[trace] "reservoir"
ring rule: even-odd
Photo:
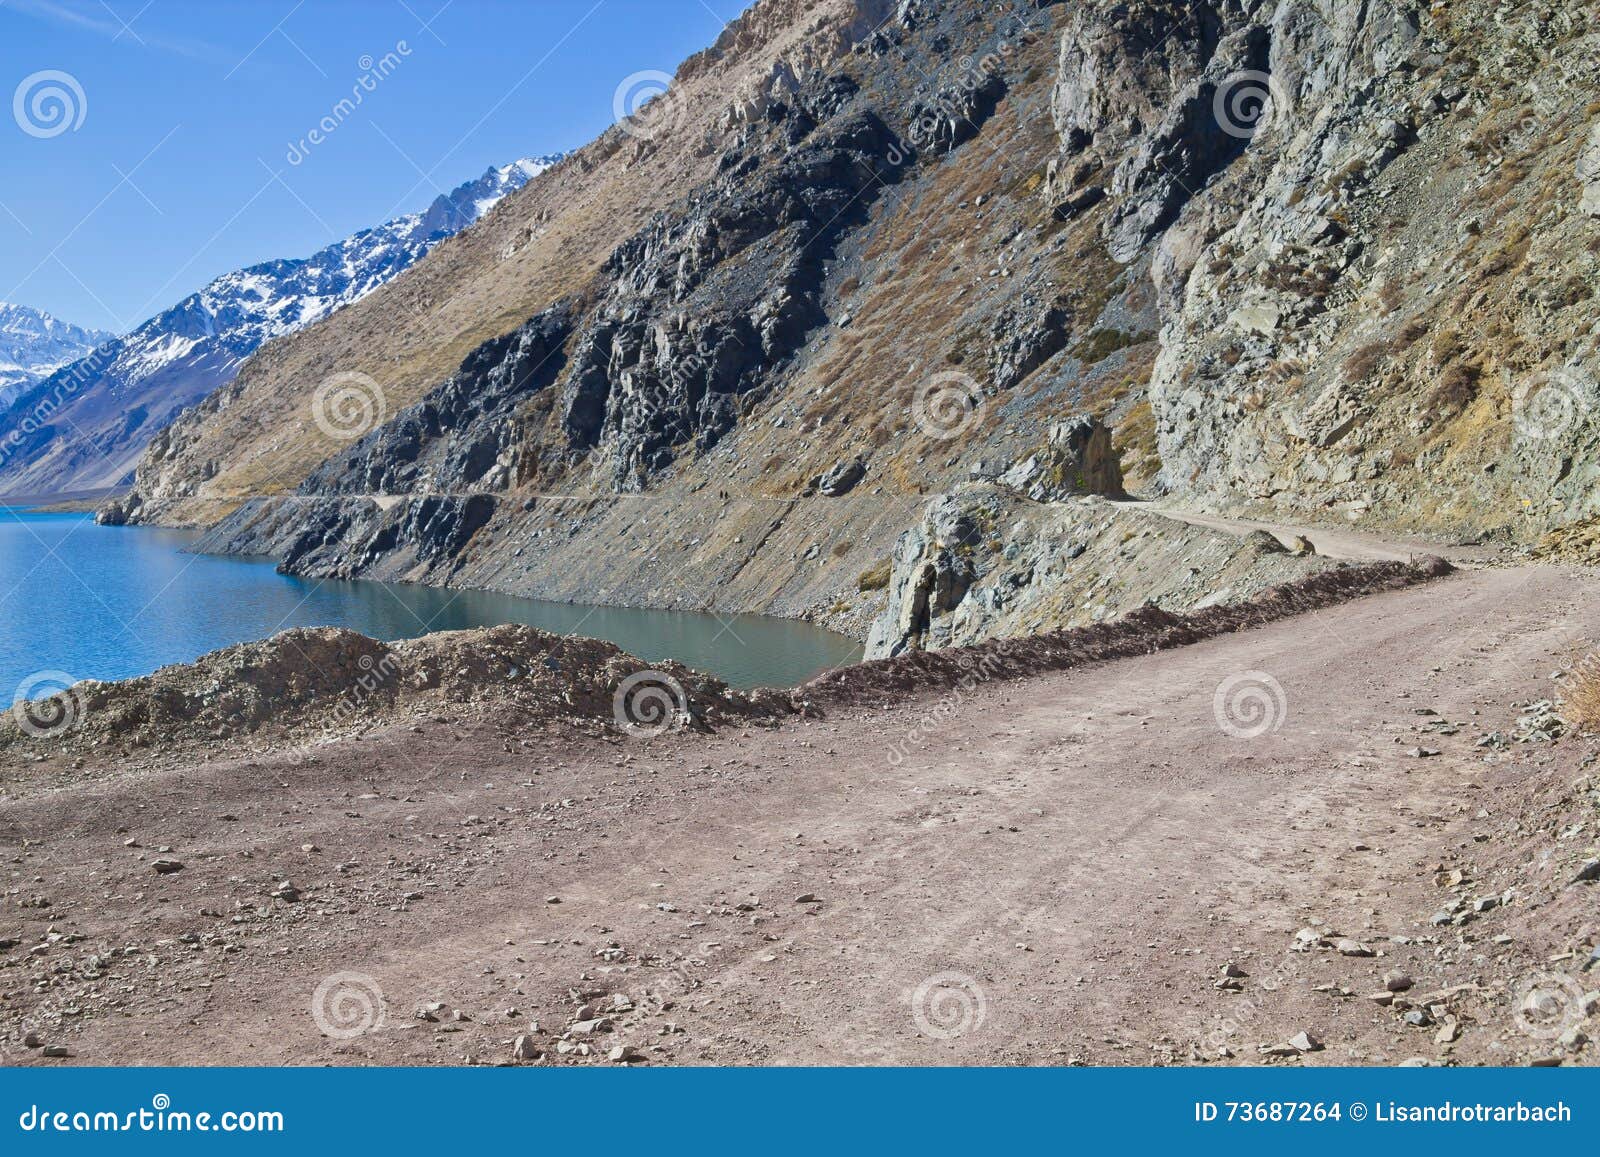
[[[602,638],[651,662],[672,659],[718,676],[735,688],[794,685],[826,669],[859,661],[863,647],[853,639],[801,622],[758,615],[729,615],[572,605],[479,592],[397,584],[306,579],[278,574],[271,560],[188,554],[196,532],[97,526],[88,514],[32,513],[0,506],[0,703],[10,704],[19,688],[41,672],[104,680],[131,678],[239,642],[260,639],[291,627],[340,626],[386,641],[434,632],[520,622],[556,633]]]

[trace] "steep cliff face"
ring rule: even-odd
[[[975,4],[967,0],[764,1],[685,67],[648,117],[612,130],[371,300],[257,356],[233,388],[181,421],[141,464],[136,495],[111,518],[214,523],[219,549],[276,551],[294,571],[488,586],[547,597],[811,614],[895,648],[1093,618],[1095,605],[1032,591],[1026,615],[962,610],[981,581],[941,587],[943,625],[897,620],[927,563],[928,499],[977,480],[1030,507],[1019,551],[1066,535],[1083,492],[1160,491],[1184,505],[1398,525],[1441,534],[1533,533],[1590,512],[1595,464],[1591,288],[1600,241],[1593,19],[1577,2],[1508,7],[1320,0]],[[369,377],[374,416],[343,446],[315,424],[316,382],[346,367]],[[1272,574],[1255,543],[1206,540],[1208,582]],[[1106,557],[1047,549],[1059,590],[1086,590]],[[1067,466],[1053,433],[1110,425]],[[1152,581],[1148,590],[1193,604],[1205,592]]]
[[[1255,56],[1232,55],[1224,67],[1254,70],[1221,76],[1214,63],[1171,91],[1160,126],[1137,134],[1110,182],[1128,204],[1161,204],[1161,213],[1117,211],[1128,220],[1160,222],[1170,211],[1172,162],[1144,170],[1141,159],[1165,151],[1165,125],[1206,117],[1248,140],[1242,154],[1205,186],[1184,179],[1183,208],[1151,242],[1165,325],[1150,387],[1165,488],[1194,505],[1299,512],[1445,534],[1505,533],[1524,538],[1595,511],[1596,454],[1594,288],[1599,230],[1589,209],[1582,146],[1597,113],[1594,66],[1600,55],[1593,10],[1577,4],[1411,6],[1286,3],[1215,8],[1218,44],[1256,44]],[[1057,105],[1065,148],[1118,133],[1116,114],[1082,93],[1096,75],[1138,75],[1122,63],[1165,27],[1149,13],[1109,45],[1091,18],[1066,34]],[[1140,90],[1158,107],[1166,76]],[[1114,247],[1126,235],[1110,225]]]

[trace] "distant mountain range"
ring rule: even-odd
[[[23,389],[82,357],[97,346],[115,336],[110,332],[88,329],[64,322],[43,311],[20,305],[0,302],[0,405],[8,402]]]
[[[474,223],[504,197],[561,158],[549,155],[489,168],[481,176],[436,199],[425,211],[404,216],[335,243],[307,258],[274,260],[226,274],[120,338],[77,329],[31,310],[20,310],[15,321],[19,336],[41,331],[26,353],[32,363],[10,354],[9,314],[0,312],[0,363],[16,362],[19,375],[31,364],[40,368],[31,378],[17,378],[8,393],[0,393],[0,494],[37,495],[112,487],[126,481],[149,440],[183,410],[232,379],[244,361],[266,342],[312,323],[368,294],[416,262],[438,243]],[[30,328],[29,318],[44,319]]]

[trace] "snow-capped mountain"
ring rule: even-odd
[[[115,336],[108,332],[83,328],[60,320],[45,312],[25,306],[0,302],[0,405],[6,403],[25,387],[41,380],[56,370],[80,358],[97,346]]]
[[[0,402],[0,494],[50,494],[112,487],[126,480],[148,441],[180,412],[232,379],[242,363],[263,344],[314,322],[374,290],[420,259],[436,244],[475,222],[500,200],[561,159],[559,155],[520,160],[488,171],[437,199],[427,209],[358,233],[303,259],[272,260],[224,275],[121,338],[114,339]]]

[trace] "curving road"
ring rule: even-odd
[[[14,1061],[54,1064],[14,1045],[28,1027],[69,1045],[73,1063],[451,1063],[506,1060],[524,1033],[553,1061],[595,1061],[625,1043],[655,1063],[1148,1063],[1263,1060],[1257,1049],[1308,1030],[1328,1045],[1301,1063],[1388,1063],[1441,1048],[1365,998],[1392,968],[1411,972],[1419,990],[1482,985],[1449,1052],[1460,1060],[1523,1062],[1549,1046],[1511,1031],[1507,989],[1593,916],[1548,904],[1525,926],[1515,905],[1444,936],[1427,921],[1440,902],[1434,864],[1503,847],[1488,818],[1522,809],[1491,778],[1543,776],[1550,749],[1514,748],[1487,765],[1475,736],[1516,719],[1515,702],[1550,693],[1549,672],[1600,627],[1592,577],[1550,568],[1477,570],[1171,652],[892,706],[866,705],[775,729],[637,742],[574,740],[502,719],[431,720],[320,749],[311,765],[280,758],[181,767],[0,802],[0,842],[23,897],[39,893],[50,906],[7,908],[18,954],[54,929],[59,940],[22,963],[0,1015]],[[314,1012],[325,981],[354,974],[383,1018],[368,1032],[332,1036]],[[1328,925],[1383,952],[1372,959],[1286,951],[1305,924]],[[583,1035],[573,994],[631,1006],[588,1011],[611,1026]],[[110,976],[57,966],[117,950]],[[1215,986],[1229,960],[1249,974],[1238,993]],[[186,865],[175,875],[152,875],[156,848]],[[274,898],[286,878],[298,899]]]

